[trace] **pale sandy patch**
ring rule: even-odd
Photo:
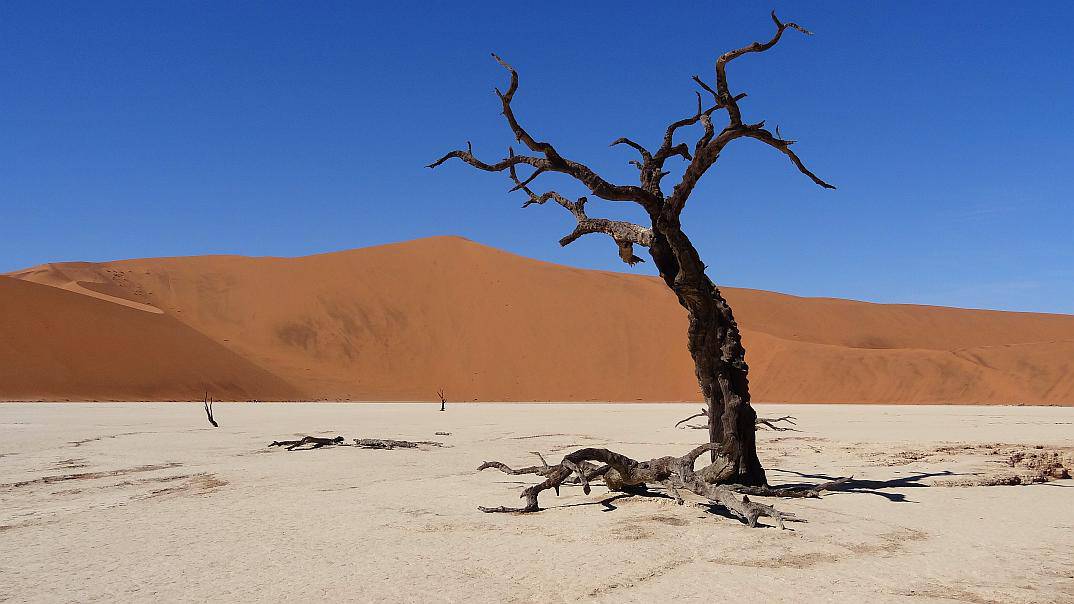
[[[926,485],[1013,472],[1007,462],[1012,451],[1070,451],[1074,444],[1074,408],[1010,407],[759,405],[762,415],[795,414],[802,432],[760,433],[760,450],[772,483],[822,480],[821,476],[855,475],[855,489],[816,500],[778,501],[779,506],[809,520],[787,531],[752,529],[697,505],[677,506],[667,499],[617,496],[598,486],[589,497],[573,486],[541,497],[545,512],[526,516],[481,514],[476,505],[512,505],[529,478],[473,470],[485,458],[529,465],[536,459],[526,452],[541,450],[552,462],[573,446],[607,446],[637,458],[684,453],[703,433],[670,427],[694,405],[452,405],[442,414],[436,405],[330,404],[217,404],[218,430],[207,426],[199,404],[3,404],[0,413],[0,601],[246,601],[303,598],[382,602],[615,601],[709,601],[1032,602],[1074,602],[1074,480],[1015,487],[930,487]],[[265,445],[293,434],[336,435],[444,441],[445,448],[381,451],[343,448],[287,453]]]

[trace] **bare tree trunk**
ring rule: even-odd
[[[765,122],[745,123],[738,103],[747,93],[732,94],[727,78],[727,64],[746,54],[765,52],[776,45],[788,29],[810,36],[810,32],[796,23],[781,21],[774,12],[770,16],[777,29],[768,42],[757,42],[720,54],[715,63],[715,87],[694,75],[693,80],[714,102],[708,109],[699,90],[695,114],[668,125],[659,147],[654,151],[624,136],[612,142],[611,146],[626,145],[640,155],[629,163],[639,170],[638,185],[620,185],[607,181],[587,165],[563,156],[553,144],[535,138],[519,121],[511,105],[519,86],[519,72],[497,55],[491,55],[511,76],[506,90],[496,89],[504,116],[517,142],[534,155],[517,154],[511,146],[506,157],[491,164],[476,157],[469,141],[465,149],[454,149],[427,166],[433,169],[454,158],[483,171],[508,174],[515,187],[529,198],[522,206],[541,205],[551,201],[567,210],[577,221],[573,231],[558,241],[563,247],[588,234],[605,234],[613,240],[623,261],[631,266],[643,260],[634,254],[635,246],[648,247],[661,276],[689,315],[688,345],[706,407],[712,463],[696,475],[710,485],[725,483],[757,487],[766,484],[765,473],[757,457],[755,435],[757,415],[750,405],[748,370],[739,330],[729,305],[706,274],[705,267],[691,241],[680,228],[680,215],[697,184],[733,140],[752,139],[768,145],[786,156],[799,171],[821,187],[835,189],[807,168],[791,147],[795,142],[765,128]],[[584,186],[594,197],[611,202],[634,202],[651,218],[651,228],[625,221],[591,216],[587,211],[588,196],[572,200],[553,190],[539,194],[530,186],[541,174],[565,174]],[[665,195],[660,182],[672,172],[665,169],[665,161],[677,156],[688,162],[672,192]],[[704,131],[693,146],[675,142],[677,130],[700,124]],[[727,111],[727,124],[718,131],[712,117],[719,110]],[[518,168],[533,169],[528,175],[519,176]]]
[[[756,413],[750,404],[748,368],[738,326],[730,307],[718,289],[705,273],[705,267],[688,237],[681,230],[677,218],[659,218],[654,221],[654,234],[650,252],[662,278],[688,313],[688,348],[695,365],[695,372],[707,409],[709,442],[720,444],[719,448],[711,451],[712,466],[701,471],[700,476],[712,482],[758,485],[766,484],[765,473],[756,453]]]

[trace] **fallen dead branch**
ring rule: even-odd
[[[442,447],[443,443],[432,441],[413,441],[368,438],[366,439],[354,439],[354,446],[370,449],[384,449],[407,448]]]
[[[343,445],[345,439],[341,436],[337,436],[332,438],[305,436],[303,438],[296,440],[273,441],[268,447],[279,446],[284,447],[287,451],[302,450],[308,450],[326,447]]]
[[[432,441],[412,441],[389,439],[370,438],[360,439],[352,439],[353,443],[347,443],[343,436],[330,437],[321,437],[306,436],[297,440],[273,441],[268,447],[279,446],[289,451],[302,450],[309,450],[321,448],[338,446],[345,447],[355,447],[369,449],[423,448],[434,447],[442,447],[443,443]]]

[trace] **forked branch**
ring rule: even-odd
[[[806,167],[802,161],[790,148],[796,141],[783,139],[762,128],[749,127],[744,135],[756,139],[769,145],[786,155],[800,172],[808,177],[816,184],[826,189],[835,189],[835,186],[823,180]]]
[[[717,100],[727,108],[731,127],[742,126],[741,114],[737,102],[740,97],[733,97],[730,93],[726,73],[726,67],[729,62],[745,54],[764,52],[776,45],[786,29],[794,29],[806,35],[813,35],[810,31],[792,22],[784,23],[779,20],[774,10],[770,15],[777,28],[775,33],[769,41],[764,43],[757,42],[725,53],[718,58],[715,65],[716,93]]]
[[[473,166],[486,171],[500,172],[513,165],[527,164],[539,169],[543,172],[558,172],[572,177],[588,188],[595,196],[611,201],[634,201],[644,206],[655,208],[659,201],[640,187],[616,185],[607,181],[586,165],[565,158],[549,143],[535,140],[519,123],[512,107],[512,101],[518,88],[518,72],[496,54],[492,54],[493,58],[510,73],[510,85],[505,93],[496,88],[496,93],[501,102],[502,112],[517,140],[522,143],[531,151],[543,155],[543,157],[517,156],[492,164],[485,163],[475,158],[469,145],[467,151],[458,150],[450,152],[427,167],[434,168],[452,158],[459,158]]]
[[[652,230],[624,221],[588,217],[585,208],[587,197],[580,197],[575,202],[552,190],[539,195],[534,192],[527,184],[533,180],[534,175],[525,180],[520,180],[515,167],[511,166],[508,170],[510,179],[516,184],[511,191],[523,191],[529,198],[523,204],[523,208],[533,205],[542,205],[550,200],[555,202],[572,214],[576,220],[576,226],[571,233],[560,239],[560,246],[568,245],[586,234],[603,233],[611,237],[618,246],[620,258],[629,265],[644,261],[633,254],[633,245],[650,246],[652,239]],[[514,150],[509,148],[509,157],[514,156]]]
[[[550,199],[569,211],[577,221],[576,229],[560,240],[560,246],[566,246],[586,234],[601,233],[609,235],[615,242],[622,260],[630,265],[644,261],[633,253],[633,245],[649,246],[651,241],[651,230],[629,222],[589,217],[585,210],[586,197],[573,201],[553,191],[538,195],[528,186],[539,176],[548,172],[558,172],[572,176],[600,198],[618,201],[634,201],[646,207],[655,207],[658,200],[639,187],[611,185],[585,165],[563,158],[551,144],[535,140],[518,122],[510,105],[518,86],[518,73],[498,56],[492,55],[512,75],[507,92],[496,90],[503,107],[503,113],[518,141],[526,145],[530,150],[545,155],[541,157],[518,155],[510,147],[508,157],[491,165],[476,158],[468,141],[466,150],[453,150],[427,167],[435,168],[452,158],[457,158],[476,168],[491,172],[507,171],[514,184],[510,191],[523,191],[530,197],[522,206],[542,205]],[[523,180],[519,178],[516,168],[519,164],[534,167],[533,172]],[[622,139],[624,143],[630,144],[647,156],[647,151],[636,143]]]
[[[717,160],[724,147],[735,139],[749,137],[765,143],[786,155],[797,169],[821,187],[835,188],[810,170],[790,147],[794,142],[764,129],[764,123],[744,124],[738,102],[746,97],[746,93],[732,94],[727,79],[726,68],[728,63],[744,54],[763,52],[775,46],[788,28],[810,35],[808,30],[794,23],[784,23],[772,12],[777,31],[768,42],[757,42],[725,53],[717,59],[715,88],[695,75],[694,80],[715,102],[705,109],[701,93],[697,92],[697,108],[693,115],[671,123],[667,128],[660,146],[654,151],[630,138],[622,137],[612,142],[612,146],[625,145],[635,150],[641,158],[630,162],[640,169],[640,186],[612,184],[586,165],[566,158],[551,143],[537,139],[518,121],[512,103],[519,86],[519,72],[497,55],[491,55],[511,75],[506,91],[496,90],[504,116],[516,140],[536,155],[516,155],[512,149],[507,157],[494,163],[488,163],[476,158],[469,142],[465,150],[453,150],[428,166],[432,169],[455,157],[476,168],[491,172],[508,172],[514,184],[510,191],[523,191],[530,197],[524,206],[554,201],[572,213],[578,222],[573,232],[560,240],[560,245],[566,245],[589,233],[605,233],[612,237],[624,262],[632,265],[642,260],[633,253],[633,245],[649,246],[652,239],[652,229],[622,221],[588,217],[585,211],[585,196],[574,202],[553,191],[537,195],[529,187],[539,176],[551,172],[566,174],[584,185],[596,197],[611,201],[632,201],[641,205],[655,222],[658,216],[678,217],[698,181]],[[672,193],[665,198],[660,187],[661,179],[669,173],[663,169],[666,159],[679,156],[690,162]],[[675,143],[678,130],[701,123],[703,131],[691,149],[686,143]],[[721,108],[728,112],[728,125],[718,131],[711,116]],[[517,167],[526,165],[534,169],[524,180],[519,178]]]
[[[716,85],[714,89],[695,75],[694,80],[716,99],[717,106],[726,110],[728,114],[728,125],[717,135],[709,122],[705,122],[705,132],[696,144],[694,155],[682,178],[667,200],[667,209],[676,216],[680,213],[698,181],[717,160],[726,145],[739,138],[747,137],[759,140],[771,146],[787,156],[796,168],[819,186],[829,189],[836,188],[820,178],[805,166],[803,162],[790,148],[794,141],[786,140],[765,130],[763,121],[755,124],[744,123],[738,103],[746,93],[732,94],[727,79],[726,68],[728,63],[744,54],[764,52],[777,44],[787,29],[793,29],[807,35],[813,34],[796,23],[782,23],[773,11],[771,16],[776,26],[776,32],[768,42],[757,42],[725,53],[717,59],[715,67]]]

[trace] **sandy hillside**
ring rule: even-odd
[[[272,393],[281,398],[297,397],[297,390],[219,343],[166,314],[145,311],[20,280],[0,276],[0,368],[3,397],[31,399],[61,399],[79,392],[84,398],[107,399],[142,398],[188,400],[203,388],[231,398],[255,398],[262,393]]]
[[[668,498],[623,497],[597,485],[588,497],[575,485],[541,495],[542,513],[522,516],[481,514],[476,505],[516,505],[519,490],[533,478],[473,470],[484,459],[531,465],[540,450],[553,463],[576,446],[609,446],[638,458],[685,453],[701,432],[670,427],[693,405],[452,405],[442,414],[436,405],[316,404],[219,404],[220,429],[209,428],[198,403],[128,404],[0,404],[0,599],[13,602],[306,601],[421,602],[758,602],[1043,603],[1074,602],[1074,480],[1026,486],[957,486],[1025,474],[1026,461],[1055,452],[1074,461],[1074,409],[1049,407],[759,406],[762,416],[794,412],[802,432],[758,433],[759,453],[774,484],[818,481],[853,473],[848,490],[809,500],[768,501],[807,520],[785,530],[747,527],[692,500],[681,508]],[[306,434],[441,440],[444,448],[382,451],[342,448],[292,453],[265,447],[271,440]]]
[[[93,312],[109,313],[112,338],[171,341],[198,336],[224,350],[199,357],[200,366],[190,366],[184,350],[155,346],[154,378],[141,380],[143,354],[104,355],[77,329],[56,330],[41,338],[42,311],[24,286],[18,297],[9,277],[0,299],[12,338],[1,344],[0,398],[199,399],[205,386],[228,398],[280,399],[428,400],[439,387],[455,400],[578,400],[662,401],[698,399],[698,391],[684,343],[685,317],[668,290],[654,278],[577,269],[531,260],[451,236],[300,258],[196,257],[149,259],[101,263],[54,263],[15,273],[10,277],[52,287],[50,314],[61,323],[68,307],[91,323]],[[764,291],[727,289],[745,334],[754,400],[797,402],[913,402],[1074,404],[1074,316],[964,310],[793,297]],[[227,375],[241,362],[251,373],[267,372],[277,379],[235,377],[230,390],[212,376]],[[40,359],[51,359],[65,367],[61,378],[53,375]],[[102,367],[112,376],[107,390],[98,386]],[[141,325],[156,319],[152,337]]]

